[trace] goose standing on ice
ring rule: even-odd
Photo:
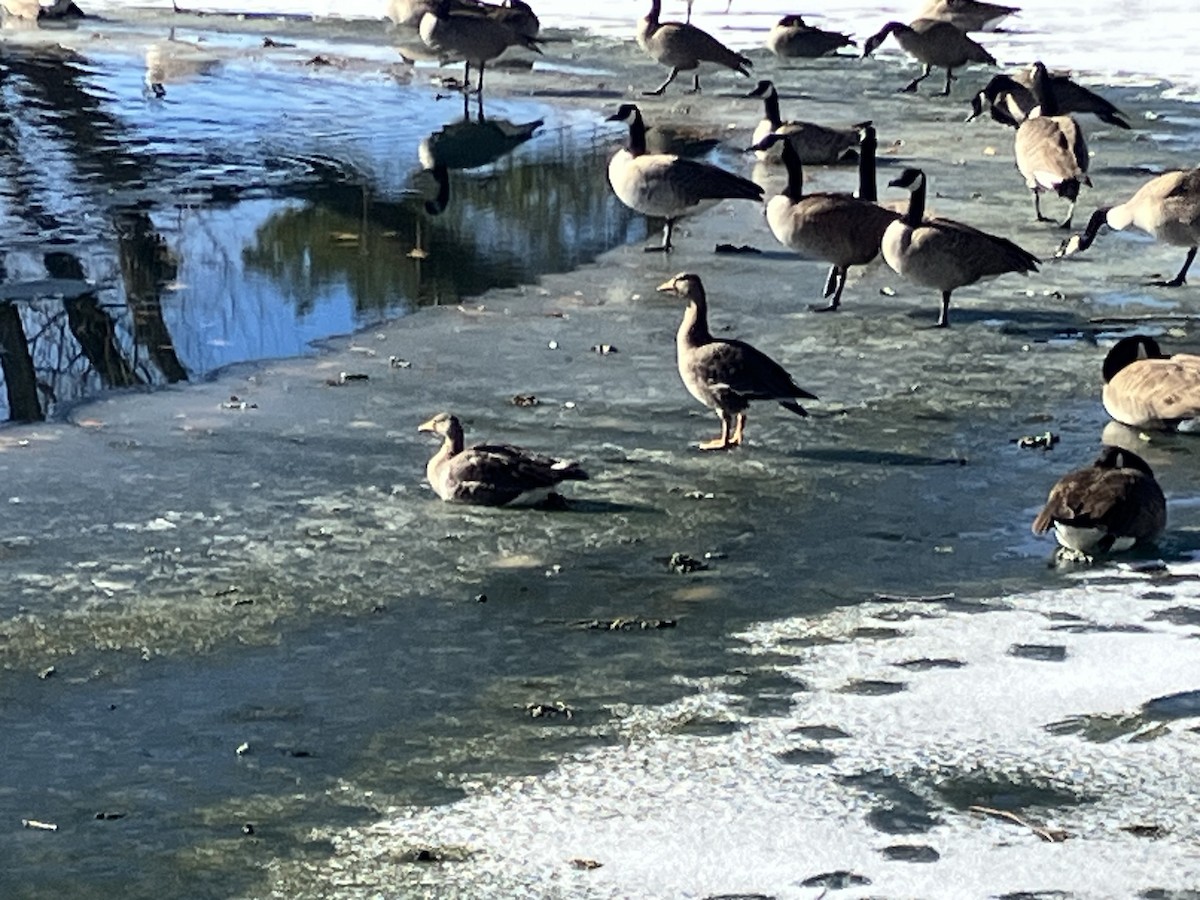
[[[535,41],[519,33],[508,25],[487,15],[470,12],[456,12],[451,8],[455,0],[439,0],[434,10],[423,15],[420,21],[419,32],[422,40],[429,48],[450,58],[465,60],[464,86],[469,89],[471,65],[479,69],[478,93],[482,95],[486,63],[498,57],[510,46],[520,46],[539,54],[541,50]]]
[[[753,132],[752,143],[758,146],[768,134],[777,133],[785,137],[797,152],[803,164],[812,165],[833,164],[845,160],[858,142],[858,132],[852,128],[837,129],[809,122],[782,120],[777,89],[770,80],[761,80],[756,87],[747,97],[762,97],[764,105],[764,115]],[[777,161],[781,159],[782,143],[771,144],[769,150],[755,150],[757,158],[762,161]]]
[[[760,200],[764,189],[750,180],[712,165],[671,154],[652,154],[647,152],[645,126],[638,106],[624,103],[607,121],[627,121],[629,128],[629,143],[627,148],[617,151],[609,162],[608,177],[614,193],[627,206],[645,215],[666,219],[661,246],[645,249],[671,252],[674,224],[681,217],[711,207],[722,199]]]
[[[984,48],[951,23],[933,19],[919,19],[908,25],[895,21],[887,23],[879,32],[865,40],[862,57],[867,58],[890,35],[894,35],[901,48],[924,65],[923,73],[900,90],[904,92],[915,92],[919,83],[929,76],[934,66],[946,69],[946,80],[942,96],[949,95],[952,81],[956,79],[952,69],[974,62],[996,65],[996,61]]]
[[[711,63],[728,68],[745,76],[750,76],[751,60],[733,51],[704,31],[688,23],[660,22],[661,0],[651,0],[651,9],[638,23],[637,42],[642,49],[658,62],[671,69],[669,76],[657,89],[642,92],[647,95],[661,95],[681,71],[696,71],[690,93],[700,92],[698,67],[703,63]]]

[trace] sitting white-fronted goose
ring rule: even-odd
[[[752,143],[758,146],[768,134],[776,133],[786,137],[796,151],[802,163],[808,165],[834,164],[847,159],[858,142],[858,132],[853,128],[833,128],[809,122],[782,120],[777,89],[770,80],[761,80],[756,87],[747,97],[762,97],[764,106],[764,115],[753,132]],[[777,161],[781,158],[782,144],[776,143],[766,150],[755,150],[756,157],[763,161]]]
[[[433,11],[425,13],[420,20],[419,33],[422,40],[429,48],[449,58],[465,61],[464,87],[470,88],[470,66],[475,65],[479,71],[478,92],[482,94],[486,63],[498,57],[510,46],[521,46],[540,54],[540,48],[532,39],[521,34],[503,22],[482,13],[456,12],[453,8],[454,0],[439,0]]]
[[[1165,497],[1149,465],[1136,453],[1104,444],[1099,456],[1090,466],[1067,473],[1052,488],[1045,506],[1032,523],[1034,534],[1042,534],[1054,528],[1058,543],[1063,547],[1088,557],[1127,550],[1135,546],[1153,543],[1165,530],[1167,515]]]
[[[779,59],[806,58],[816,58],[834,53],[843,46],[857,46],[849,35],[838,32],[828,31],[806,24],[801,15],[792,14],[782,17],[770,31],[766,41],[767,48]]]
[[[1020,8],[1001,5],[980,0],[929,0],[921,11],[920,18],[932,19],[949,22],[965,32],[988,30],[1009,15],[1019,12]]]
[[[845,284],[848,266],[868,264],[879,254],[881,242],[890,225],[898,219],[899,214],[870,201],[839,193],[804,194],[802,165],[791,143],[779,133],[771,133],[757,146],[769,147],[776,143],[781,144],[788,180],[784,192],[767,201],[767,220],[773,234],[779,242],[803,257],[830,262],[834,268],[826,282],[826,296],[831,298],[827,307],[814,307],[818,311],[837,311]],[[860,168],[860,183],[864,177]]]
[[[862,56],[867,57],[890,35],[894,35],[901,48],[924,65],[923,73],[902,88],[900,92],[915,92],[919,83],[929,76],[934,66],[946,69],[946,83],[941,95],[949,95],[953,79],[953,69],[975,62],[995,65],[996,61],[984,48],[951,23],[934,19],[919,19],[908,25],[895,21],[888,23],[878,32],[865,41]]]
[[[1011,272],[1020,273],[1036,272],[1040,260],[1011,241],[979,230],[959,222],[942,218],[924,219],[927,186],[925,173],[918,169],[907,169],[888,185],[910,190],[909,204],[905,213],[889,225],[882,239],[881,252],[888,265],[901,276],[918,284],[941,290],[941,311],[936,327],[947,327],[951,294],[956,289],[983,279]]]
[[[418,430],[439,435],[444,439],[441,447],[429,461],[426,468],[427,478],[435,493],[443,500],[490,506],[504,506],[518,499],[529,502],[545,500],[559,483],[568,480],[588,480],[588,475],[577,462],[546,457],[509,444],[480,444],[465,449],[463,428],[457,417],[448,413],[440,413],[420,425]]]
[[[1118,231],[1132,226],[1171,246],[1189,247],[1183,266],[1173,279],[1152,282],[1155,286],[1176,287],[1186,284],[1186,275],[1200,244],[1200,168],[1165,172],[1146,183],[1127,201],[1121,204],[1096,210],[1091,217],[1083,233],[1071,236],[1059,249],[1056,255],[1060,257],[1088,250],[1103,225]]]
[[[724,449],[741,444],[744,438],[747,409],[753,400],[771,400],[799,416],[807,416],[807,411],[795,401],[799,399],[817,399],[814,395],[799,387],[783,367],[751,345],[739,340],[713,338],[708,326],[706,294],[700,279],[696,274],[682,273],[658,287],[657,291],[675,294],[689,301],[677,334],[677,364],[682,381],[690,394],[701,403],[716,411],[722,425],[721,437],[700,444],[700,449]]]
[[[659,63],[672,69],[669,76],[658,88],[643,93],[650,95],[661,95],[681,71],[695,71],[703,63],[710,63],[727,68],[746,76],[750,74],[751,60],[735,52],[704,31],[688,23],[660,22],[661,0],[651,0],[651,10],[638,22],[637,41],[640,47]],[[692,92],[700,92],[699,71],[695,72]]]
[[[985,102],[992,118],[1002,124],[1018,127],[1029,115],[1038,104],[1031,88],[1033,73],[1032,68],[1023,68],[1018,73],[996,75],[972,100],[972,112],[967,122],[981,116]],[[1109,101],[1075,81],[1068,74],[1051,71],[1048,75],[1060,113],[1092,114],[1105,123],[1127,130],[1131,128],[1122,111]]]
[[[1102,397],[1106,411],[1116,421],[1135,428],[1161,430],[1194,431],[1200,421],[1200,356],[1189,354],[1165,355],[1155,339],[1142,335],[1133,335],[1120,340],[1110,349],[1103,363],[1104,387]]]
[[[632,104],[623,104],[607,121],[627,121],[629,126],[629,145],[612,156],[608,168],[608,177],[614,193],[627,206],[645,215],[664,218],[666,222],[661,246],[646,249],[667,252],[671,251],[674,224],[680,217],[711,207],[722,199],[761,200],[763,188],[747,179],[718,167],[672,154],[650,154],[646,148],[646,129],[639,108]]]

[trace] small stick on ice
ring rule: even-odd
[[[1047,828],[1035,825],[1012,812],[978,805],[968,807],[969,811],[1004,819],[1028,829],[1044,841],[1053,843],[1065,841],[1070,835],[1067,831],[1060,829]]]

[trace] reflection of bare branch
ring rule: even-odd
[[[189,377],[176,352],[171,335],[164,321],[161,296],[162,286],[177,277],[178,266],[166,243],[154,228],[148,214],[140,210],[124,211],[117,218],[118,251],[125,288],[125,299],[132,313],[135,342],[146,347],[152,361],[170,383],[185,381]]]
[[[124,387],[144,383],[124,356],[116,339],[116,329],[112,320],[101,307],[95,293],[89,293],[64,299],[63,303],[67,314],[68,326],[94,369],[106,385]],[[82,265],[74,255],[63,252],[49,252],[44,258],[47,271],[52,277],[85,280]]]
[[[9,419],[13,421],[40,421],[45,418],[38,399],[36,378],[32,358],[18,311],[12,303],[1,303],[0,308],[0,358],[8,397]]]

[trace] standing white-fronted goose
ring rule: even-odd
[[[1137,453],[1103,444],[1100,455],[1090,466],[1067,473],[1052,488],[1045,506],[1032,523],[1034,534],[1043,534],[1053,527],[1059,544],[1063,547],[1088,557],[1126,550],[1135,546],[1153,543],[1166,529],[1166,500],[1149,465]]]
[[[772,359],[751,345],[740,340],[713,338],[708,326],[706,293],[698,275],[681,273],[656,288],[660,292],[673,293],[687,300],[688,305],[677,333],[677,363],[680,376],[689,393],[702,404],[716,411],[722,425],[721,437],[699,444],[702,450],[724,449],[741,444],[744,439],[747,409],[752,401],[769,400],[800,416],[807,416],[807,411],[795,401],[799,399],[817,399],[815,395],[799,387],[788,372]]]
[[[478,92],[482,94],[486,63],[498,57],[510,46],[521,46],[540,54],[541,50],[533,40],[520,34],[508,25],[483,13],[455,12],[452,8],[454,0],[439,0],[434,10],[423,15],[420,21],[419,32],[423,42],[431,49],[451,58],[465,60],[464,85],[469,89],[471,65],[475,65],[479,71]]]
[[[919,17],[949,22],[965,32],[989,30],[1006,17],[1020,11],[1020,8],[1001,5],[980,0],[930,0],[923,8]]]
[[[1189,354],[1168,355],[1163,353],[1157,341],[1146,335],[1133,335],[1120,340],[1110,349],[1103,363],[1104,387],[1102,397],[1106,411],[1117,422],[1139,429],[1194,431],[1200,420],[1200,356]]]
[[[838,32],[828,31],[806,24],[802,16],[793,14],[782,17],[770,31],[766,41],[767,49],[780,59],[804,58],[816,58],[834,53],[843,46],[857,46],[849,35]]]
[[[858,143],[858,132],[852,128],[839,129],[802,121],[782,121],[778,93],[771,80],[761,80],[756,87],[747,97],[762,97],[764,105],[764,115],[753,132],[752,143],[758,146],[768,134],[777,133],[785,137],[797,152],[803,164],[812,165],[832,164],[843,161]],[[775,142],[768,150],[755,150],[756,157],[763,161],[777,161],[781,159],[782,143]]]
[[[936,327],[948,327],[948,313],[952,291],[983,279],[1011,272],[1020,273],[1036,272],[1040,260],[1011,241],[979,230],[959,222],[942,218],[924,219],[927,186],[925,173],[919,169],[909,168],[888,185],[911,191],[907,211],[888,227],[882,239],[881,252],[888,265],[901,276],[918,284],[936,288],[941,292],[941,311]]]
[[[826,281],[825,296],[831,298],[827,306],[813,308],[817,311],[835,311],[839,308],[849,266],[867,264],[879,254],[881,242],[890,225],[899,218],[898,213],[884,208],[873,202],[838,193],[804,194],[802,164],[791,143],[778,133],[771,133],[757,147],[780,143],[788,178],[784,191],[767,202],[767,220],[773,234],[779,242],[803,257],[830,262],[834,268]]]
[[[640,47],[659,63],[671,69],[670,75],[657,89],[642,92],[647,95],[660,95],[681,71],[697,70],[701,63],[710,63],[725,67],[746,76],[750,75],[751,60],[733,51],[704,31],[688,23],[660,22],[661,0],[651,0],[650,12],[639,21],[637,40]],[[695,72],[692,92],[700,92],[699,71]]]
[[[981,116],[986,103],[993,120],[1017,128],[1038,104],[1031,89],[1032,77],[1031,70],[1026,68],[1015,74],[1001,74],[994,76],[972,100],[972,111],[967,122]],[[1093,114],[1103,122],[1127,130],[1131,127],[1121,111],[1109,101],[1073,80],[1069,74],[1050,72],[1049,77],[1060,113]]]
[[[606,121],[627,121],[629,126],[629,143],[627,148],[618,151],[609,162],[608,177],[614,193],[627,206],[644,215],[665,218],[662,246],[645,249],[666,252],[671,251],[674,224],[681,217],[710,207],[723,199],[761,200],[763,188],[750,180],[712,165],[671,154],[649,154],[646,149],[646,129],[639,108],[632,104],[624,104]]]
[[[934,19],[919,19],[908,25],[895,21],[887,23],[879,32],[864,41],[863,58],[870,55],[889,35],[893,35],[904,51],[925,65],[923,73],[900,90],[904,92],[915,92],[919,83],[929,76],[934,66],[946,69],[946,83],[941,95],[948,95],[955,76],[952,70],[972,62],[996,65],[996,60],[980,45],[951,23]]]
[[[558,484],[567,480],[588,480],[588,475],[577,462],[552,458],[510,444],[480,444],[465,449],[463,427],[456,416],[443,412],[421,424],[417,430],[437,434],[443,438],[443,444],[426,465],[427,478],[435,493],[443,500],[490,506],[504,506],[518,499],[529,502],[545,500]]]
[[[1103,225],[1118,231],[1132,226],[1171,246],[1189,247],[1183,266],[1173,279],[1152,282],[1155,286],[1176,287],[1186,284],[1186,275],[1200,244],[1200,168],[1165,172],[1146,183],[1128,200],[1121,204],[1096,210],[1090,218],[1083,233],[1071,236],[1059,249],[1055,256],[1066,256],[1088,249]]]

